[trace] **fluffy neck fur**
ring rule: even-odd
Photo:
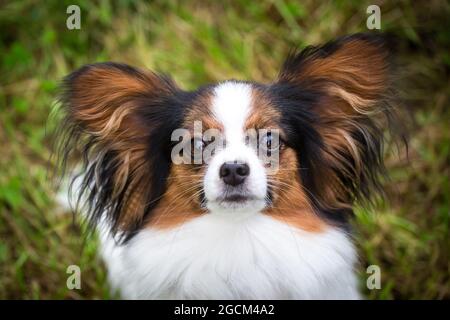
[[[123,298],[134,299],[358,299],[357,281],[353,269],[356,258],[355,250],[348,236],[342,230],[331,227],[319,233],[311,233],[295,229],[266,215],[259,213],[249,213],[237,216],[209,213],[172,230],[143,229],[127,244],[118,247],[108,232],[101,232],[102,246],[102,254],[108,267],[110,281],[113,289],[119,290]]]

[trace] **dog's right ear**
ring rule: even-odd
[[[176,105],[168,107],[170,98],[179,90],[173,82],[167,78],[148,71],[142,71],[123,64],[111,63],[101,63],[85,66],[66,77],[64,81],[60,101],[65,117],[60,129],[59,152],[63,165],[74,152],[81,153],[84,160],[84,170],[82,177],[81,189],[77,191],[91,222],[97,222],[100,217],[105,217],[110,223],[114,233],[119,231],[122,235],[127,235],[137,230],[142,223],[145,215],[154,207],[165,190],[165,179],[169,173],[171,163],[165,157],[168,147],[163,135],[172,130],[171,126],[177,127],[174,117]]]

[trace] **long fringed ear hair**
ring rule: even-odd
[[[180,91],[170,79],[147,71],[141,71],[123,64],[111,63],[100,63],[85,66],[66,77],[64,81],[60,101],[65,117],[59,130],[59,146],[58,153],[64,171],[69,158],[78,153],[83,157],[83,167],[79,176],[81,180],[79,190],[75,190],[78,195],[77,207],[81,202],[91,224],[96,224],[100,218],[106,219],[114,234],[120,233],[120,239],[129,239],[142,224],[146,215],[155,207],[165,190],[165,182],[170,170],[170,133],[181,124],[183,113],[183,106],[172,99],[174,94]]]
[[[305,192],[318,210],[334,220],[339,221],[351,214],[353,202],[369,203],[381,188],[380,178],[384,175],[383,152],[384,129],[397,120],[395,108],[396,95],[393,89],[393,73],[389,48],[386,44],[386,38],[376,34],[356,34],[338,39],[319,47],[309,47],[299,53],[292,54],[285,62],[275,85],[278,91],[285,92],[286,99],[295,100],[297,90],[297,96],[308,96],[309,100],[305,103],[290,101],[289,116],[284,120],[291,133],[299,145],[297,157],[302,168],[299,172]],[[305,114],[314,134],[302,135],[300,124],[305,122]]]

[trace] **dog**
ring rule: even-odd
[[[276,80],[269,84],[232,80],[203,86],[194,91],[183,91],[167,76],[113,62],[86,65],[66,77],[63,82],[59,102],[65,117],[59,132],[60,142],[58,152],[64,169],[71,158],[82,155],[83,164],[74,189],[83,215],[100,233],[102,256],[107,266],[111,287],[127,299],[361,299],[355,268],[357,256],[349,224],[355,203],[366,204],[382,192],[380,179],[385,173],[383,161],[384,132],[395,115],[391,58],[384,36],[377,34],[352,34],[321,45],[290,53]]]

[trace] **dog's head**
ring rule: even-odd
[[[303,228],[316,229],[325,221],[342,221],[348,215],[355,200],[369,200],[379,185],[380,175],[383,171],[383,127],[392,109],[389,103],[391,81],[387,50],[381,36],[358,34],[339,39],[319,47],[312,47],[291,55],[284,64],[277,80],[267,85],[233,80],[206,86],[191,92],[181,90],[170,78],[116,63],[100,63],[83,67],[66,77],[61,102],[67,116],[63,126],[61,150],[64,160],[77,150],[81,151],[85,164],[81,191],[93,222],[104,216],[111,221],[113,231],[119,231],[128,237],[147,224],[168,228],[203,214],[221,214],[235,217],[249,213],[262,212]]]

